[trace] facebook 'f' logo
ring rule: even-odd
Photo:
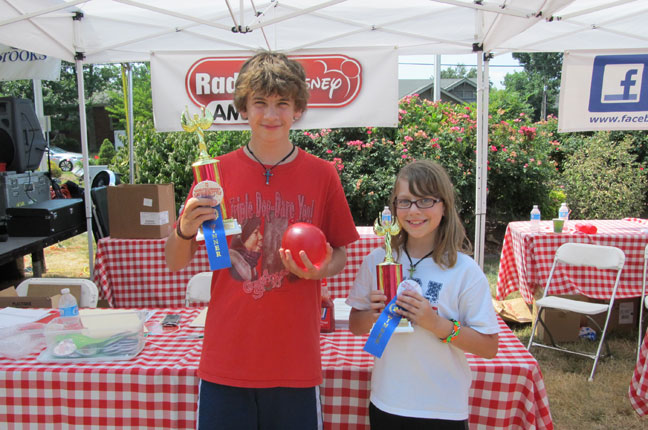
[[[594,60],[589,105],[589,112],[616,112],[643,111],[648,110],[648,55],[610,55],[596,56]]]

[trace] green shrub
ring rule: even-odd
[[[572,211],[572,219],[614,219],[641,216],[645,208],[645,195],[648,190],[647,185],[646,172],[641,164],[636,161],[637,155],[633,153],[634,143],[633,135],[628,134],[623,140],[611,141],[609,132],[598,132],[592,136],[579,138],[581,146],[565,159],[562,177],[564,182],[568,205]]]
[[[100,148],[98,156],[98,164],[103,165],[107,165],[111,164],[114,157],[116,153],[113,143],[108,139],[104,139]]]
[[[59,164],[55,161],[50,159],[49,162],[49,167],[51,172],[52,178],[60,178],[62,175],[62,169],[57,165]]]

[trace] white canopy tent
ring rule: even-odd
[[[486,206],[486,178],[488,107],[488,56],[515,51],[522,52],[562,51],[576,49],[647,48],[648,42],[648,2],[639,0],[409,0],[405,3],[388,0],[242,0],[193,0],[187,3],[170,0],[0,0],[0,43],[76,62],[77,69],[84,169],[88,170],[87,138],[82,68],[83,63],[99,63],[148,61],[152,51],[208,50],[212,51],[272,49],[287,52],[309,48],[336,49],[345,47],[388,46],[398,50],[399,55],[476,53],[478,64],[478,121],[475,260],[482,265]],[[89,182],[85,174],[86,213],[90,214]],[[92,239],[89,234],[90,261],[92,270]],[[91,231],[91,220],[88,214],[88,230]]]

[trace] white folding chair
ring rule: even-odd
[[[31,285],[39,284],[44,285],[59,285],[63,288],[70,285],[81,285],[81,295],[79,305],[80,308],[96,308],[98,300],[98,289],[95,283],[91,280],[79,278],[28,278],[21,282],[16,289],[18,296],[27,296],[29,287]]]
[[[646,292],[647,275],[648,265],[648,245],[646,245],[644,255],[643,279],[642,284],[642,290],[641,297],[639,305],[640,311],[639,310],[638,333],[638,340],[637,357],[637,361],[638,361],[643,338],[642,336],[643,318],[643,311],[644,307],[648,307],[648,299],[645,294]]]
[[[532,330],[527,349],[529,350],[533,346],[538,346],[583,356],[593,359],[594,363],[588,380],[592,382],[604,341],[609,321],[625,260],[625,255],[621,249],[615,247],[575,243],[567,243],[558,248],[542,298],[536,301],[538,311],[533,323]],[[564,298],[554,295],[552,282],[556,268],[559,263],[571,266],[588,267],[600,270],[616,270],[616,277],[608,303],[594,303]],[[556,345],[550,332],[544,323],[541,314],[546,309],[555,309],[583,314],[599,329],[600,339],[596,354],[572,350]],[[533,341],[538,321],[546,329],[552,344],[548,345]],[[603,313],[607,313],[603,330],[591,316]],[[607,350],[609,356],[609,346]]]
[[[192,277],[188,283],[187,287],[185,304],[188,305],[193,302],[209,302],[211,293],[210,289],[211,289],[212,272],[200,272]]]

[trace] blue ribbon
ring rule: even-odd
[[[402,316],[396,313],[395,311],[397,307],[396,303],[397,297],[394,297],[385,308],[378,318],[373,327],[363,349],[367,352],[379,358],[381,358],[384,351],[391,336],[401,320]]]
[[[226,238],[222,214],[220,204],[217,207],[218,218],[214,220],[205,221],[202,226],[207,250],[210,267],[212,271],[231,267],[231,263]]]

